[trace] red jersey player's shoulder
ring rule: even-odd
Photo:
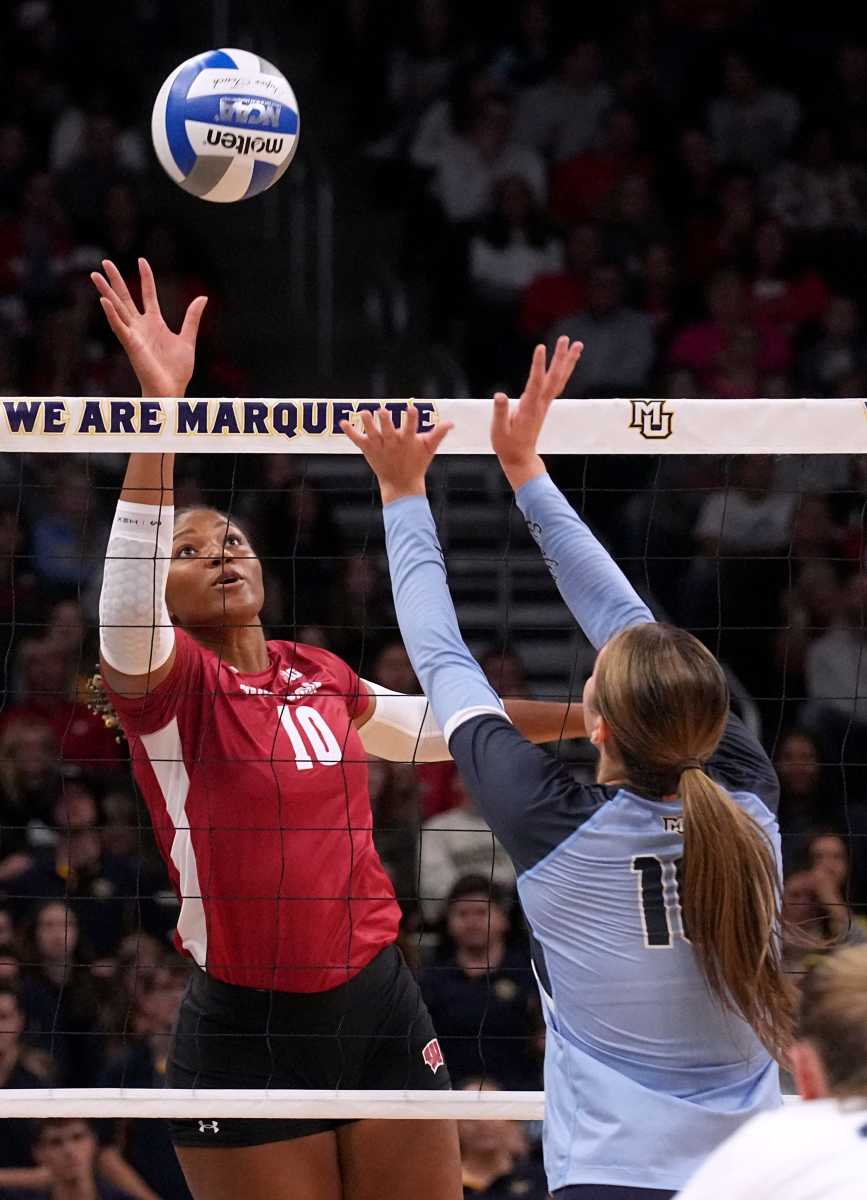
[[[219,668],[219,661],[216,654],[199,643],[184,630],[175,628],[175,659],[171,672],[161,683],[144,696],[127,696],[105,684],[106,691],[127,736],[150,733],[164,726],[177,712],[185,701],[192,696],[199,702],[205,690],[213,691],[213,683]]]
[[[321,647],[288,641],[272,641],[267,644],[273,655],[279,659],[287,682],[302,687],[308,682],[320,682],[346,699],[347,707],[351,720],[365,711],[369,703],[369,694],[356,672],[339,656]]]

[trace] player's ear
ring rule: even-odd
[[[816,1048],[808,1041],[796,1041],[789,1050],[790,1068],[795,1081],[798,1093],[804,1101],[826,1098],[831,1094],[824,1065]]]
[[[590,717],[590,725],[589,736],[591,743],[600,750],[605,746],[610,749],[612,737],[611,731],[602,717],[591,710]]]

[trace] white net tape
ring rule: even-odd
[[[396,420],[410,400],[312,399],[120,399],[17,397],[0,401],[0,450],[18,452],[292,453],[319,454],[356,453],[340,428],[341,420],[356,418],[361,411],[385,408]],[[867,401],[852,398],[746,399],[613,399],[561,399],[554,404],[539,442],[542,454],[785,454],[854,453],[867,448]],[[421,429],[431,429],[439,420],[450,419],[457,425],[443,445],[445,454],[490,454],[491,399],[412,400],[419,411]]]
[[[0,1094],[0,1117],[43,1119],[47,1117],[109,1118],[228,1119],[434,1119],[542,1121],[544,1114],[544,1093],[538,1092],[452,1091],[247,1090],[112,1088],[74,1089],[24,1089]],[[796,1101],[798,1097],[786,1096],[788,1102]]]

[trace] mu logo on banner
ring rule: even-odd
[[[631,419],[628,427],[638,429],[642,437],[649,439],[667,439],[673,431],[673,412],[666,408],[666,400],[652,400],[636,399],[631,401]]]

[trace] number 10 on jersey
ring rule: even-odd
[[[301,705],[293,709],[284,703],[280,713],[280,721],[289,738],[294,755],[296,768],[300,771],[313,769],[314,761],[325,766],[334,766],[342,760],[342,751],[336,736],[319,711],[307,705]],[[302,736],[302,731],[309,745],[309,750]]]

